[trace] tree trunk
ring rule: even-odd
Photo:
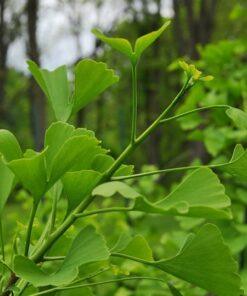
[[[30,110],[30,118],[31,126],[35,147],[38,150],[42,149],[43,145],[43,141],[45,129],[45,104],[44,97],[39,87],[32,77],[30,79],[29,88]],[[27,53],[29,58],[34,61],[38,64],[40,63],[40,58],[38,46],[37,41],[37,24],[38,16],[39,0],[27,0],[27,6],[26,10],[27,14],[27,24],[28,36]]]

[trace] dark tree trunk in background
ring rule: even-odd
[[[174,37],[179,46],[178,53],[182,55],[186,54],[194,59],[198,58],[198,52],[196,48],[198,44],[204,45],[210,42],[215,25],[216,7],[217,9],[218,0],[200,0],[197,8],[198,0],[173,0],[174,18]],[[188,28],[181,25],[185,23],[181,19],[184,13],[185,18]],[[186,30],[188,30],[188,34],[186,34]]]
[[[36,150],[40,150],[43,146],[43,141],[45,129],[45,102],[43,94],[39,87],[31,76],[29,87],[30,109],[30,115],[31,127],[35,145]],[[39,0],[28,0],[26,9],[27,17],[28,43],[27,41],[27,53],[29,58],[34,61],[38,64],[40,64],[40,58],[38,46],[37,41],[37,25],[39,4]]]
[[[215,26],[216,9],[219,2],[218,0],[173,0],[174,18],[174,39],[178,45],[178,56],[186,55],[195,60],[199,58],[199,54],[197,49],[197,45],[204,45],[210,42],[212,37]],[[206,160],[206,154],[204,149],[204,145],[200,142],[196,142],[192,148],[193,152],[193,158],[198,157],[203,160]],[[188,26],[182,26],[185,20]],[[183,21],[182,17],[186,18]]]
[[[5,0],[1,0],[0,3],[0,116],[1,120],[4,119],[5,110],[4,109],[4,95],[5,97],[4,91],[6,75],[6,65],[7,51],[8,45],[6,41],[5,32],[6,29],[4,16],[5,8]]]

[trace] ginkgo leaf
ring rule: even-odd
[[[128,185],[119,181],[114,181],[101,184],[93,190],[93,195],[100,195],[106,197],[110,197],[117,193],[126,198],[129,198],[132,202],[129,210],[156,214],[182,216],[203,217],[213,219],[231,219],[232,217],[230,210],[229,212],[230,201],[229,197],[225,194],[224,186],[220,182],[216,174],[214,174],[209,168],[203,168],[196,170],[190,174],[166,197],[158,202],[152,203],[146,198],[133,189]]]
[[[45,155],[46,149],[40,153],[34,152],[29,150],[24,156],[24,158],[21,158],[10,161],[7,165],[12,171],[14,174],[20,181],[24,187],[32,194],[33,198],[37,201],[41,198],[46,191],[47,187],[47,180],[45,162]]]
[[[14,270],[17,275],[28,282],[37,287],[52,285],[53,286],[57,286],[69,284],[71,282],[75,279],[78,273],[78,271],[76,268],[72,269],[63,270],[53,274],[49,274],[44,271],[39,267],[31,260],[26,257],[20,255],[16,255],[14,259]]]
[[[233,296],[240,295],[240,278],[237,274],[237,264],[231,255],[228,247],[224,243],[221,233],[215,225],[211,224],[207,224],[201,228],[197,234],[189,238],[189,240],[175,257],[165,260],[156,261],[153,265],[154,266],[181,279],[185,280],[219,296]]]
[[[131,60],[133,56],[133,52],[132,47],[129,41],[123,38],[116,38],[108,37],[105,35],[100,31],[96,29],[93,29],[92,32],[96,37],[106,43],[113,48],[122,53],[126,56]]]
[[[209,168],[202,168],[197,170],[196,170],[187,176],[169,195],[162,200],[157,202],[155,206],[163,208],[171,208],[175,205],[183,204],[187,204],[188,208],[188,215],[198,217],[213,217],[215,209],[217,217],[217,210],[227,209],[231,204],[230,198],[226,195],[224,187],[220,182],[216,174],[212,172]]]
[[[70,138],[63,144],[61,148],[55,156],[52,161],[51,166],[49,180],[49,186],[51,186],[59,179],[69,170],[74,170],[71,168],[79,168],[83,166],[84,162],[88,162],[92,158],[92,154],[97,153],[94,149],[102,149],[98,145],[98,141],[94,138],[86,136],[76,136]]]
[[[247,178],[247,169],[246,171],[247,163],[247,150],[243,150],[245,149],[240,145],[237,145],[234,150],[232,157],[229,163],[224,165],[220,168],[223,172],[226,172],[240,180],[246,182]]]
[[[230,117],[236,126],[241,129],[247,129],[247,113],[239,109],[231,107],[226,110],[226,114]]]
[[[153,260],[153,256],[152,251],[144,237],[140,235],[137,235],[130,239],[125,239],[126,244],[122,243],[119,240],[116,245],[111,251],[111,252],[115,252],[119,253],[133,257],[137,257],[144,260],[151,261]],[[120,237],[123,241],[123,236],[122,238]]]
[[[69,89],[69,85],[67,77],[67,70],[65,66],[62,66],[52,71],[47,70],[39,68],[37,64],[32,61],[28,61],[29,69],[36,81],[39,85],[45,94],[51,104],[55,114],[57,120],[67,121],[70,116],[72,109],[72,105],[69,99],[70,94]]]
[[[157,268],[204,289],[218,296],[233,296],[240,295],[240,278],[237,273],[237,264],[231,255],[228,247],[224,242],[221,234],[218,228],[212,224],[206,224],[195,234],[190,234],[178,254],[171,258],[157,261],[147,260],[140,257],[139,254],[138,244],[132,253],[134,252],[135,256],[130,256],[121,252],[111,254],[114,256],[124,257],[129,259],[138,261],[148,265]]]
[[[66,194],[68,201],[68,212],[70,212],[89,194],[90,194],[93,189],[97,184],[102,176],[101,174],[95,171],[89,170],[81,170],[83,171],[70,172],[66,173],[62,179],[65,194]]]
[[[110,86],[115,83],[118,82],[119,78],[111,69],[107,69],[106,63],[98,62],[88,59],[84,59],[77,64],[75,70],[75,90],[73,98],[73,112],[75,113],[77,112],[91,102],[98,98],[101,93]]]
[[[1,129],[0,132],[0,152],[4,157],[6,161],[9,161],[23,157],[22,156],[22,151],[19,144],[17,140],[13,134],[7,130]]]
[[[0,216],[1,216],[3,209],[7,200],[9,196],[13,185],[14,179],[14,175],[11,171],[6,165],[0,157]]]
[[[156,39],[160,37],[160,36],[169,25],[171,21],[167,21],[157,30],[140,37],[136,40],[134,50],[134,51],[137,58],[138,60],[139,58],[145,49],[149,47]]]
[[[34,262],[27,258],[19,255],[15,256],[14,261],[14,270],[17,275],[21,278],[38,287],[41,286],[46,286],[50,285],[59,286],[67,284],[74,280],[78,274],[78,267],[83,265],[89,263],[106,260],[109,258],[109,252],[105,243],[104,238],[96,232],[93,226],[88,226],[80,231],[74,240],[63,262],[58,271],[52,274],[45,273],[41,268],[37,266]]]
[[[113,181],[111,182],[103,183],[95,188],[92,193],[93,195],[97,195],[105,197],[110,197],[117,193],[118,193],[127,198],[135,198],[139,196],[140,196],[140,194],[126,184],[122,182],[117,181]]]
[[[96,37],[109,45],[129,58],[132,63],[135,64],[140,57],[144,50],[150,46],[164,31],[170,23],[169,21],[165,23],[157,30],[152,32],[138,38],[135,43],[134,50],[132,47],[129,41],[123,38],[113,38],[105,36],[102,32],[96,29],[92,30],[92,31]]]
[[[59,122],[52,123],[50,127],[47,130],[45,136],[45,147],[47,147],[46,160],[48,173],[50,171],[52,163],[52,161],[54,158],[58,153],[62,147],[65,142],[70,138],[76,136],[85,136],[94,137],[94,133],[92,131],[82,128],[77,128],[76,130],[74,126],[64,122],[58,121]]]

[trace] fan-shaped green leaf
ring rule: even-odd
[[[153,213],[165,215],[173,215],[197,217],[202,217],[214,219],[229,219],[232,217],[229,209],[230,203],[230,199],[225,193],[223,185],[220,182],[216,174],[214,174],[209,168],[201,168],[193,172],[188,176],[166,197],[158,202],[152,203],[146,198],[137,192],[128,185],[119,181],[104,183],[95,188],[93,192],[94,195],[100,195],[106,197],[110,197],[117,193],[125,197],[133,200],[131,207],[128,209],[135,211],[140,211],[148,213]]]
[[[210,292],[220,296],[233,296],[240,295],[240,279],[237,273],[237,265],[230,253],[229,248],[225,245],[221,234],[217,227],[212,224],[207,224],[201,228],[197,234],[192,237],[188,241],[177,255],[171,259],[156,261],[153,265],[173,275],[205,289]]]
[[[70,212],[89,194],[90,194],[93,189],[97,184],[102,176],[101,174],[95,171],[89,170],[81,170],[83,171],[70,172],[66,173],[62,179],[63,185],[64,187],[64,191],[68,199],[68,212]]]
[[[0,152],[4,157],[6,161],[10,161],[22,157],[22,151],[19,144],[17,140],[13,134],[7,130],[1,129],[0,132]]]
[[[14,174],[20,181],[27,190],[30,191],[36,201],[38,201],[46,191],[47,187],[47,180],[45,162],[45,149],[43,152],[39,153],[28,151],[24,156],[26,157],[17,159],[10,161],[7,165],[12,171]]]
[[[198,233],[189,235],[188,238],[177,255],[171,258],[157,261],[142,259],[136,251],[134,257],[121,252],[112,254],[115,256],[127,255],[126,257],[132,260],[140,261],[145,264],[155,267],[186,281],[204,289],[218,296],[234,296],[241,295],[240,288],[240,278],[237,273],[237,265],[230,253],[230,250],[224,242],[221,234],[217,227],[212,224],[206,224],[200,229]]]
[[[77,136],[83,136],[94,137],[94,133],[91,131],[83,128],[79,128],[75,129],[75,127],[67,123],[61,122],[56,122],[51,124],[51,125],[47,130],[45,136],[45,147],[47,147],[46,159],[47,169],[49,173],[48,174],[50,173],[52,162],[54,158],[58,153],[62,147],[65,142],[72,137]]]
[[[119,80],[118,76],[114,74],[113,70],[107,69],[106,63],[98,62],[88,59],[84,59],[77,64],[75,70],[75,91],[73,101],[73,112],[75,113],[84,107],[89,103],[93,101],[106,89],[110,86],[115,83]]]
[[[93,156],[92,155],[96,154],[101,149],[98,145],[99,142],[94,138],[86,136],[76,136],[70,138],[63,144],[61,148],[52,160],[50,173],[49,180],[49,186],[51,186],[67,172],[73,168],[80,170],[80,167],[83,167],[84,163],[86,162],[92,161]]]
[[[61,266],[58,271],[53,274],[46,273],[32,261],[29,259],[19,255],[16,256],[14,260],[14,270],[17,275],[35,286],[45,286],[50,285],[59,286],[67,284],[74,280],[78,273],[78,267],[88,263],[106,260],[109,258],[109,252],[106,246],[104,239],[101,235],[97,234],[95,230],[92,226],[88,226],[79,232],[73,242],[71,247],[68,252]]]
[[[67,77],[67,70],[65,66],[61,66],[53,71],[49,71],[44,69],[40,69],[37,64],[32,61],[28,61],[29,69],[36,81],[44,92],[50,103],[53,109],[57,120],[67,121],[70,116],[72,108],[72,104],[69,100],[70,93],[69,92],[69,85]]]
[[[103,196],[104,197],[108,197],[112,196],[117,193],[118,193],[127,198],[135,198],[139,196],[140,196],[140,194],[126,184],[122,182],[117,181],[114,181],[110,182],[104,183],[98,186],[94,189],[92,194],[95,195]]]
[[[39,267],[31,260],[23,256],[19,255],[17,255],[14,259],[14,270],[17,275],[28,282],[37,287],[44,286],[52,285],[53,286],[59,286],[63,285],[68,284],[73,281],[76,277],[78,273],[78,271],[76,268],[72,269],[63,270],[53,274],[49,274],[45,272]]]

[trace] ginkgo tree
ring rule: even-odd
[[[168,27],[169,21],[159,29],[137,39],[133,47],[127,39],[108,37],[98,30],[92,30],[96,36],[111,47],[123,54],[129,60],[132,71],[131,123],[129,144],[116,159],[110,153],[95,136],[94,132],[81,127],[77,128],[68,123],[71,116],[98,98],[101,93],[119,80],[118,76],[103,63],[88,59],[81,60],[75,67],[73,88],[71,88],[66,67],[62,66],[52,71],[42,69],[32,61],[28,62],[29,70],[47,98],[54,112],[55,121],[46,130],[43,150],[38,152],[31,149],[23,151],[14,135],[9,131],[0,129],[0,210],[1,220],[3,210],[9,196],[18,183],[29,192],[32,199],[32,207],[22,248],[13,248],[11,255],[6,253],[1,223],[1,295],[72,295],[72,290],[77,295],[93,295],[91,288],[116,282],[149,280],[159,282],[170,290],[171,295],[182,295],[180,291],[163,277],[138,276],[134,275],[124,276],[112,276],[102,281],[97,281],[97,276],[110,269],[112,260],[129,260],[141,263],[149,268],[157,269],[201,288],[217,296],[242,296],[241,284],[237,264],[224,241],[220,231],[214,224],[207,223],[194,233],[190,233],[177,254],[170,258],[155,258],[147,240],[141,235],[130,236],[125,234],[120,235],[114,247],[108,246],[104,237],[91,224],[83,228],[75,236],[66,254],[61,253],[59,248],[54,247],[72,225],[78,220],[89,216],[106,214],[112,212],[141,212],[154,215],[193,217],[228,220],[232,219],[230,198],[226,195],[224,187],[216,173],[223,172],[247,181],[247,151],[238,143],[231,158],[227,163],[162,169],[143,173],[133,172],[133,166],[126,164],[128,157],[160,126],[205,109],[200,108],[173,115],[176,106],[196,83],[202,83],[212,80],[213,76],[205,76],[194,66],[181,61],[180,65],[185,74],[185,81],[181,89],[168,106],[160,106],[160,114],[147,129],[137,134],[138,92],[137,70],[142,54],[163,32]],[[131,187],[126,180],[144,177],[143,176],[183,171],[188,172],[181,182],[168,194],[158,201],[154,202]],[[32,238],[33,225],[41,200],[45,201],[48,194],[52,196],[53,200],[50,216],[37,243]],[[213,105],[205,108],[223,108],[237,127],[247,128],[247,113],[226,105]],[[89,207],[98,196],[114,199],[116,195],[121,197],[125,206],[115,206],[90,210]],[[63,197],[67,199],[67,209],[62,220],[57,218],[58,205]],[[54,262],[52,272],[45,264]],[[90,270],[86,276],[81,275],[81,270]],[[110,268],[101,268],[102,261]]]

